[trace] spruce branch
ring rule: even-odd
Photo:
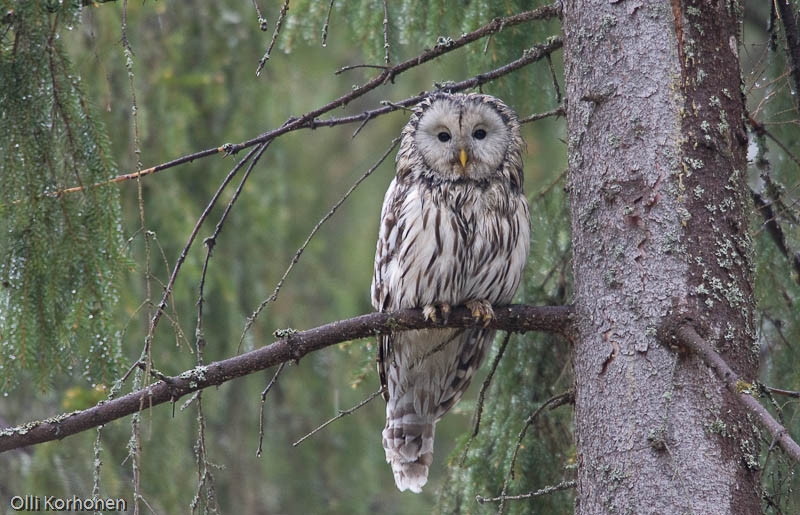
[[[337,73],[353,68],[374,67],[381,71],[373,79],[326,104],[297,117],[291,118],[279,127],[268,131],[252,139],[236,144],[228,143],[189,154],[158,165],[123,175],[98,183],[67,188],[50,194],[57,197],[66,194],[128,181],[150,175],[199,159],[215,155],[233,155],[244,149],[270,141],[284,134],[303,129],[314,129],[321,126],[330,127],[354,123],[363,123],[376,117],[397,110],[398,106],[409,107],[419,102],[427,93],[422,94],[372,110],[349,116],[320,120],[319,117],[342,107],[393,80],[398,75],[483,38],[502,31],[506,28],[533,21],[553,19],[560,16],[560,1],[553,4],[503,18],[496,18],[475,30],[455,39],[449,45],[438,45],[394,66],[368,65],[358,65],[342,68]],[[469,79],[448,85],[448,91],[462,91],[482,85],[545,58],[563,46],[562,37],[555,36],[542,43],[525,50],[520,58],[488,72],[476,75]]]
[[[713,370],[723,383],[726,388],[745,409],[754,415],[788,456],[796,462],[800,464],[800,446],[791,436],[788,430],[773,417],[766,408],[759,403],[752,393],[756,388],[739,377],[705,339],[701,337],[688,322],[668,318],[659,330],[659,339],[666,345],[677,345],[694,354]]]
[[[390,313],[373,313],[331,323],[304,331],[292,332],[268,345],[244,354],[193,368],[175,376],[166,378],[123,396],[99,404],[94,407],[0,430],[0,452],[64,438],[167,402],[175,402],[183,396],[286,362],[297,362],[307,354],[335,344],[394,331],[447,327],[469,327],[477,324],[467,308],[460,306],[453,309],[446,324],[432,322],[425,319],[421,309],[411,309]],[[571,326],[573,311],[572,306],[542,306],[513,305],[494,308],[494,317],[487,327],[516,332],[541,331],[566,334]]]

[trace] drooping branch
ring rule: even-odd
[[[188,394],[283,363],[299,360],[309,353],[335,344],[388,332],[437,327],[468,327],[476,324],[469,310],[463,307],[457,307],[452,310],[446,325],[425,320],[420,309],[405,310],[393,313],[373,313],[331,323],[304,331],[285,330],[278,332],[278,339],[270,345],[224,360],[193,368],[173,377],[167,377],[142,389],[87,409],[0,430],[0,452],[64,438],[166,402],[174,402]],[[566,334],[571,324],[573,310],[571,306],[555,306],[537,307],[520,305],[495,308],[493,318],[488,327],[516,332],[541,331]]]
[[[224,155],[235,154],[242,150],[274,139],[284,134],[302,129],[313,129],[323,126],[335,126],[359,122],[365,123],[379,116],[419,102],[423,95],[418,95],[384,107],[349,116],[320,120],[319,117],[342,107],[387,83],[393,81],[398,75],[483,38],[501,32],[507,28],[536,20],[548,20],[560,16],[560,1],[552,4],[503,18],[497,18],[471,32],[467,33],[445,45],[438,45],[394,66],[377,66],[382,71],[369,81],[324,105],[289,120],[281,126],[263,133],[259,136],[237,144],[227,144],[198,151],[149,168],[118,176],[100,183],[70,187],[50,194],[56,196],[78,192],[88,188],[94,188],[127,181],[153,174],[199,159],[220,154]],[[553,37],[545,42],[527,49],[520,58],[490,71],[447,86],[454,91],[460,91],[482,85],[546,57],[562,47],[562,38]]]
[[[776,0],[774,4],[778,10],[780,19],[783,25],[787,44],[786,51],[790,64],[790,72],[795,90],[800,89],[800,33],[798,29],[795,13],[789,0]]]
[[[698,356],[704,363],[712,369],[735,399],[739,402],[750,412],[756,416],[761,424],[770,434],[774,440],[795,462],[800,463],[800,445],[793,440],[788,430],[773,417],[766,408],[759,403],[753,395],[757,387],[741,379],[730,367],[725,361],[695,330],[690,324],[683,322],[668,319],[660,331],[660,338],[662,342],[668,345],[676,344]]]
[[[779,222],[770,202],[767,202],[761,194],[751,190],[751,197],[757,210],[762,217],[764,221],[763,225],[778,249],[786,258],[794,269],[797,274],[795,280],[800,282],[800,253],[792,253],[788,247],[785,235],[782,227]]]

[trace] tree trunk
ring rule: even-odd
[[[735,2],[683,1],[565,1],[563,17],[569,151],[571,216],[573,233],[576,323],[573,351],[576,391],[575,417],[578,461],[578,513],[741,514],[760,513],[757,434],[748,418],[707,366],[694,357],[663,346],[655,336],[666,315],[679,315],[690,321],[744,379],[754,379],[758,356],[754,344],[754,310],[751,248],[747,232],[746,137],[738,58],[739,14]]]

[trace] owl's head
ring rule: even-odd
[[[453,94],[438,92],[428,97],[418,104],[411,119],[403,132],[404,147],[413,149],[415,154],[410,158],[423,159],[425,174],[433,174],[447,180],[466,178],[477,180],[491,179],[494,175],[502,174],[507,163],[517,168],[521,167],[521,151],[523,143],[520,134],[518,121],[515,113],[496,97],[480,94]]]

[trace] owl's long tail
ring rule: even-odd
[[[434,417],[424,417],[417,414],[409,401],[395,406],[387,405],[387,419],[386,426],[382,433],[382,439],[387,461],[392,468],[396,485],[400,491],[410,490],[416,493],[420,493],[423,486],[427,483],[429,468],[433,459],[433,448],[435,427],[436,421]]]
[[[427,481],[429,467],[432,463],[435,423],[458,402],[480,364],[487,348],[493,338],[495,331],[483,328],[445,329],[422,332],[409,331],[392,336],[391,344],[384,342],[385,347],[392,347],[394,353],[384,353],[383,364],[387,389],[386,426],[382,433],[387,462],[391,464],[398,489],[419,493]]]

